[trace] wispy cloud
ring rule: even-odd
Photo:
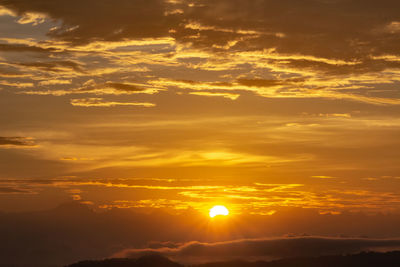
[[[72,99],[70,103],[74,106],[83,107],[106,107],[125,106],[129,106],[148,107],[153,107],[156,105],[152,103],[131,102],[124,102],[110,101],[106,101],[105,102],[103,98],[85,98],[81,99]]]
[[[0,148],[28,148],[35,147],[37,146],[34,139],[33,138],[25,137],[0,137]]]

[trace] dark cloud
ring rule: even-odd
[[[168,31],[174,28],[177,39],[190,40],[195,44],[210,44],[226,43],[232,40],[241,39],[238,48],[242,45],[251,45],[246,49],[276,47],[281,52],[299,52],[321,56],[354,58],[369,52],[378,52],[373,47],[395,52],[398,47],[394,41],[398,40],[395,27],[390,28],[391,23],[400,20],[399,3],[393,0],[376,1],[346,0],[331,1],[313,0],[296,1],[292,0],[279,1],[263,0],[245,2],[238,0],[205,0],[197,4],[186,1],[173,5],[161,0],[146,1],[142,0],[129,1],[125,0],[80,1],[44,0],[39,1],[15,0],[1,0],[0,4],[21,14],[28,12],[38,12],[63,21],[63,26],[59,29],[51,31],[50,35],[75,41],[84,40],[120,40],[124,38],[156,37],[169,35]],[[170,11],[177,7],[183,12],[178,21],[176,13]],[[185,27],[191,23],[197,23],[202,27]],[[197,38],[188,38],[198,33]],[[252,38],[239,38],[250,35]],[[331,44],[323,47],[322,44]]]
[[[178,41],[191,44],[197,48],[221,52],[264,51],[267,55],[270,50],[289,57],[273,63],[286,67],[290,65],[308,65],[309,68],[323,72],[335,74],[363,73],[383,70],[391,67],[389,62],[380,60],[371,60],[371,56],[387,54],[399,55],[400,41],[396,22],[400,20],[400,5],[398,1],[386,0],[382,2],[354,0],[338,1],[306,0],[302,1],[290,0],[281,1],[261,0],[257,1],[223,0],[204,0],[201,4],[181,7],[184,11],[184,17],[183,21],[173,34]],[[305,61],[295,57],[289,58],[294,55],[306,55],[318,58],[326,58],[347,61],[350,65],[331,62],[322,64],[316,60],[309,60]],[[386,29],[392,25],[392,32]],[[296,66],[301,70],[304,66]]]
[[[123,83],[111,82],[107,82],[105,85],[108,87],[118,90],[122,91],[131,92],[138,92],[146,90],[135,85]]]
[[[17,65],[29,68],[38,69],[43,71],[58,72],[65,68],[68,69],[78,72],[83,72],[83,70],[81,64],[74,61],[68,60],[59,60],[61,61],[56,61],[36,62],[31,62],[17,63]]]
[[[37,52],[44,53],[57,51],[53,48],[43,48],[35,46],[31,46],[18,44],[0,44],[0,51],[5,52]]]
[[[224,242],[210,243],[190,242],[177,248],[173,248],[167,247],[155,249],[138,249],[126,250],[116,255],[122,257],[131,257],[136,258],[151,253],[159,253],[181,262],[189,263],[200,262],[223,261],[239,259],[254,260],[268,260],[280,258],[295,257],[309,257],[325,255],[331,255],[355,253],[363,251],[376,250],[392,250],[400,247],[400,239],[387,240],[369,239],[335,238],[313,237],[296,237],[294,238],[260,239],[248,240],[239,240]]]
[[[7,187],[0,187],[0,194],[25,194],[30,193],[30,191],[22,190],[17,188]]]
[[[346,61],[355,64],[348,65],[331,62],[324,68],[335,68],[335,73],[364,73],[389,68],[389,61],[374,60],[370,57],[388,54],[399,56],[400,40],[398,23],[400,19],[400,2],[392,0],[375,1],[349,0],[324,1],[320,0],[286,0],[282,1],[262,0],[253,1],[229,0],[205,0],[195,4],[187,0],[175,3],[159,0],[122,0],[80,1],[44,0],[38,1],[18,0],[1,0],[0,4],[21,15],[27,12],[34,12],[46,14],[53,19],[62,21],[62,26],[51,30],[48,35],[55,38],[59,38],[74,44],[88,43],[101,40],[116,41],[139,38],[152,38],[172,36],[179,42],[198,48],[218,52],[271,51],[289,55],[307,55],[319,58],[326,58]],[[320,63],[313,61],[304,62],[300,60],[296,65],[309,65],[314,69],[324,70]],[[286,59],[290,61],[298,62],[298,58]],[[287,63],[283,60],[277,63]]]
[[[364,53],[373,45],[385,46],[384,42],[397,37],[383,33],[379,34],[374,29],[382,28],[394,21],[399,20],[400,15],[397,11],[400,5],[397,1],[387,0],[382,2],[353,0],[337,1],[306,0],[302,1],[288,0],[278,2],[269,0],[264,0],[245,2],[238,0],[231,1],[225,0],[205,0],[199,5],[186,6],[185,17],[188,21],[197,22],[204,26],[203,31],[201,28],[197,30],[202,40],[206,40],[205,35],[211,35],[218,31],[229,30],[237,34],[230,34],[235,38],[246,33],[246,31],[253,31],[246,34],[256,35],[255,38],[243,38],[243,44],[251,45],[246,49],[275,47],[281,52],[293,53],[293,51],[321,56],[353,58],[360,54]],[[322,44],[329,44],[329,46],[322,46]]]
[[[43,13],[54,19],[62,21],[62,26],[49,32],[49,36],[60,38],[75,43],[85,43],[97,40],[108,40],[113,41],[128,38],[158,37],[168,35],[169,26],[173,20],[164,16],[165,8],[165,3],[161,0],[119,0],[115,1],[109,0],[103,0],[99,1],[95,0],[83,1],[74,0],[70,1],[58,0],[54,1],[50,0],[30,1],[1,0],[0,4],[11,9],[19,14],[23,14],[27,12],[34,12]]]
[[[0,137],[0,147],[3,146],[20,146],[24,147],[28,146],[35,146],[35,142],[30,138],[22,137]]]
[[[364,73],[373,72],[377,73],[386,69],[396,69],[400,68],[400,62],[388,61],[381,59],[373,59],[367,58],[359,59],[362,61],[352,64],[336,64],[333,62],[319,62],[314,60],[300,59],[290,59],[290,58],[286,60],[271,60],[271,64],[278,67],[282,68],[304,70],[308,70],[314,72],[321,73],[329,75],[360,75]]]
[[[0,67],[0,77],[5,77],[9,78],[14,77],[18,77],[25,76],[25,74],[24,73],[12,68],[8,68]]]
[[[278,80],[274,80],[256,79],[239,79],[238,82],[239,84],[251,87],[270,87],[280,85],[284,84],[283,83],[283,82]]]

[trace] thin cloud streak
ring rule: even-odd
[[[129,106],[148,107],[153,107],[156,105],[152,103],[128,102],[124,102],[108,101],[103,101],[103,98],[85,98],[83,99],[71,99],[70,103],[71,103],[72,106],[83,107],[106,107],[125,106]]]

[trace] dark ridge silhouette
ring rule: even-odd
[[[381,253],[373,252],[365,252],[353,255],[347,255],[327,256],[303,258],[294,258],[277,260],[268,262],[264,261],[249,262],[241,260],[233,261],[202,264],[189,266],[192,267],[400,267],[400,251],[396,251],[394,252]],[[65,267],[183,267],[183,265],[174,262],[160,255],[150,255],[135,259],[108,259],[100,261],[85,261],[73,264]]]
[[[67,266],[68,267],[183,267],[183,265],[176,263],[161,255],[154,254],[152,255],[148,255],[141,257],[137,259],[129,259],[125,258],[121,259],[108,259],[100,261],[84,261]]]
[[[236,261],[212,263],[198,265],[195,267],[400,267],[400,251],[396,251],[394,252],[381,253],[373,252],[364,252],[359,254],[349,255],[323,256],[319,257],[297,258],[292,258],[277,260],[269,262],[261,261],[254,262]]]

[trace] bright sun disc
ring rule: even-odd
[[[213,218],[216,216],[221,215],[226,216],[230,213],[229,212],[227,208],[223,206],[217,205],[210,209],[209,215],[212,219]]]

